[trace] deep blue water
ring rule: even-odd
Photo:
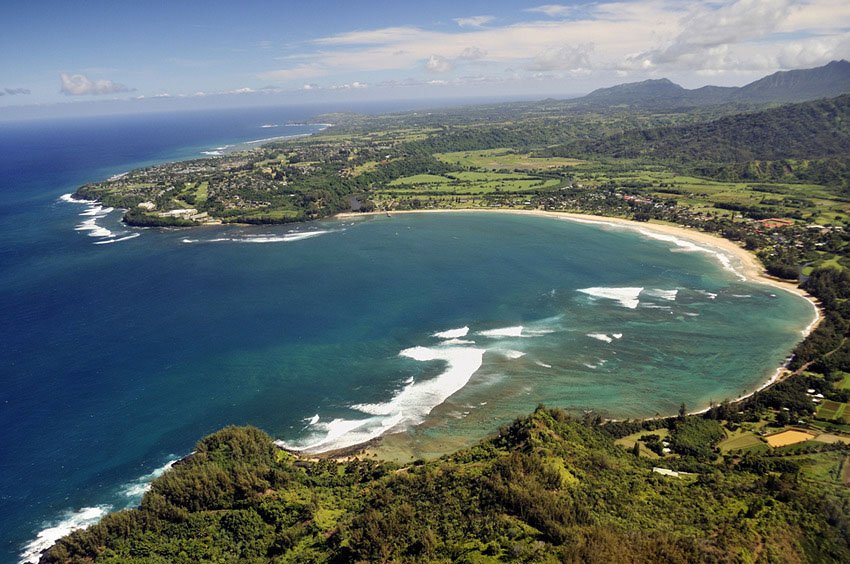
[[[631,416],[674,411],[683,400],[693,405],[734,396],[756,385],[782,361],[810,319],[811,307],[799,298],[738,280],[707,252],[671,253],[673,245],[621,231],[541,218],[471,214],[385,217],[277,228],[212,227],[187,231],[140,230],[134,239],[104,246],[76,228],[87,206],[58,201],[78,185],[151,162],[191,157],[218,146],[308,130],[259,127],[307,118],[311,110],[258,110],[0,125],[0,403],[0,561],[15,561],[26,543],[48,527],[67,525],[138,502],[145,477],[190,450],[198,437],[228,424],[255,424],[292,445],[340,446],[400,423],[410,439],[442,437],[466,443],[540,403]],[[119,212],[98,219],[98,224],[119,231]],[[456,343],[432,334],[459,328]],[[439,404],[424,426],[412,426]]]

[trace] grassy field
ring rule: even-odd
[[[196,204],[200,206],[207,202],[208,196],[208,192],[209,182],[205,181],[199,184],[196,189],[195,194]]]
[[[769,450],[764,440],[750,431],[744,429],[740,429],[734,432],[727,432],[727,438],[721,441],[718,446],[723,453],[734,451],[744,451],[759,452]]]
[[[491,170],[521,170],[526,171],[545,170],[575,166],[584,162],[576,159],[556,157],[538,158],[526,153],[518,153],[508,149],[500,148],[498,149],[444,153],[438,153],[433,156],[444,162],[455,165],[469,168]]]
[[[420,174],[416,175],[398,178],[390,182],[390,186],[413,186],[439,184],[449,183],[453,179],[444,176],[429,174]]]
[[[835,420],[843,417],[847,407],[847,403],[840,403],[825,399],[817,409],[816,414],[817,417],[825,420]]]
[[[588,187],[598,187],[609,185],[629,187],[658,199],[673,199],[701,211],[728,216],[735,212],[714,207],[715,203],[740,205],[758,209],[779,217],[796,212],[818,224],[825,225],[841,224],[850,217],[850,204],[839,190],[813,184],[720,182],[691,176],[683,176],[656,166],[648,166],[622,161],[615,164],[589,163],[575,166],[572,170],[574,181]]]
[[[636,443],[638,443],[641,436],[654,434],[659,436],[662,441],[668,439],[669,435],[668,429],[658,429],[654,431],[641,431],[621,438],[616,440],[615,444],[622,446],[628,450],[632,449]],[[641,442],[640,455],[649,459],[659,459],[663,458],[648,448]]]
[[[557,187],[562,183],[557,179],[540,178],[523,174],[473,171],[466,171],[442,175],[420,174],[394,179],[385,190],[393,194],[477,195],[488,194],[498,192],[507,194],[552,189]]]

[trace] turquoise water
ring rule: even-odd
[[[106,245],[76,229],[91,206],[61,202],[57,184],[49,198],[19,198],[0,208],[5,217],[2,253],[7,267],[0,274],[0,355],[4,360],[0,417],[5,431],[0,456],[4,476],[0,512],[10,561],[39,530],[89,522],[105,511],[135,503],[152,474],[177,457],[187,454],[199,437],[227,424],[256,424],[291,447],[319,450],[346,446],[386,432],[398,433],[391,442],[425,453],[473,441],[541,403],[577,411],[593,409],[615,418],[674,413],[682,402],[695,408],[754,389],[782,363],[813,316],[811,305],[797,296],[766,286],[743,282],[712,254],[623,230],[539,217],[498,214],[435,214],[380,216],[285,227],[214,227],[183,231],[132,230],[137,237]],[[118,212],[97,215],[98,226],[118,232]]]

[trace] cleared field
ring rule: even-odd
[[[615,443],[629,450],[633,448],[635,444],[639,442],[640,437],[646,435],[658,435],[662,441],[667,439],[669,436],[669,431],[666,429],[660,429],[652,431],[647,431],[643,430],[623,437],[616,440]],[[649,459],[656,459],[661,458],[659,455],[647,448],[645,444],[641,443],[640,453],[642,457],[645,457]]]
[[[840,482],[842,478],[842,465],[844,457],[841,453],[836,453],[832,452],[798,457],[790,457],[790,459],[800,464],[802,472],[807,478],[830,483]]]
[[[200,183],[196,189],[195,195],[196,205],[200,206],[207,202],[208,196],[208,191],[209,183],[206,181]]]
[[[368,161],[354,167],[351,172],[352,176],[358,176],[365,173],[374,171],[378,167],[379,163],[378,161]]]
[[[759,450],[766,449],[766,445],[762,439],[756,435],[750,432],[745,431],[743,432],[737,432],[720,442],[718,446],[723,453],[739,450]]]
[[[845,485],[850,485],[850,456],[845,457],[842,463],[841,482]]]
[[[831,400],[824,400],[821,405],[817,408],[816,415],[819,418],[826,420],[831,420],[840,419],[844,415],[847,404],[843,403],[839,403]]]
[[[451,182],[450,178],[444,176],[428,174],[419,174],[416,175],[398,178],[390,182],[390,186],[411,185],[436,184],[442,184]]]
[[[776,434],[765,437],[766,441],[770,446],[775,448],[794,444],[807,441],[815,438],[815,435],[807,432],[796,430],[788,430]]]
[[[443,175],[421,174],[394,179],[385,191],[393,194],[468,195],[478,195],[498,192],[508,194],[542,190],[555,188],[561,184],[561,180],[539,178],[527,175],[491,172],[461,172]]]
[[[819,442],[825,443],[829,444],[840,443],[850,444],[850,437],[837,435],[829,433],[822,433],[817,436],[815,440]]]
[[[631,169],[625,162],[614,165],[599,163],[587,163],[572,170],[576,182],[591,187],[610,185],[635,188],[656,198],[675,199],[678,203],[689,205],[697,210],[729,216],[738,212],[715,208],[714,203],[741,205],[780,217],[796,212],[816,223],[824,225],[841,224],[850,216],[850,205],[838,189],[812,184],[741,182],[723,182],[682,175],[637,164]]]
[[[500,149],[454,152],[446,153],[438,153],[433,156],[444,162],[470,168],[497,170],[543,170],[574,166],[584,163],[581,160],[557,157],[538,158],[526,153],[517,153],[509,149]]]

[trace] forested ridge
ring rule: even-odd
[[[579,143],[563,148],[562,153],[578,152],[584,154],[631,158],[639,157],[685,161],[705,161],[719,163],[733,163],[757,160],[806,159],[846,156],[850,153],[850,95],[844,95],[836,98],[790,105],[768,110],[723,117],[710,122],[668,127],[627,131],[585,143]]]
[[[757,471],[752,462],[711,463],[713,445],[718,439],[719,423],[704,417],[671,418],[656,424],[669,428],[683,455],[666,465],[691,472],[677,477],[654,473],[651,462],[613,444],[618,431],[591,419],[575,420],[560,410],[540,409],[502,429],[497,437],[442,459],[402,467],[375,461],[305,462],[277,449],[268,436],[254,428],[227,428],[200,441],[194,454],[155,481],[139,508],[109,515],[98,524],[63,539],[46,554],[41,562],[79,562],[91,559],[104,562],[291,561],[428,561],[629,562],[848,561],[850,557],[850,492],[844,487],[813,486],[790,461],[777,472]]]

